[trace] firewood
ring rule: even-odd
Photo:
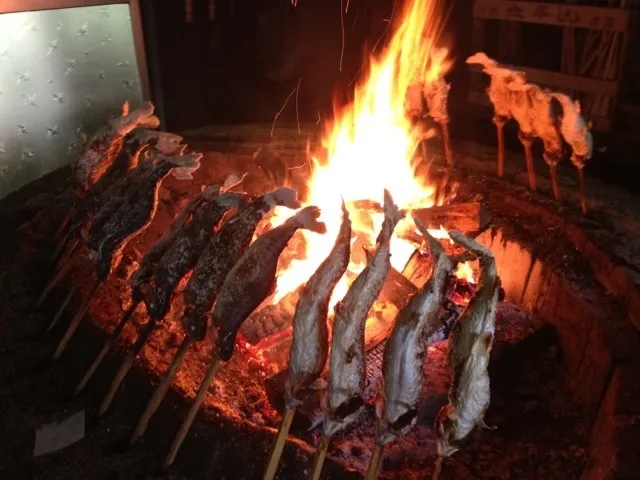
[[[455,203],[428,208],[414,210],[413,215],[419,218],[426,227],[430,229],[437,229],[443,226],[447,231],[452,230],[457,230],[462,232],[466,235],[479,233],[488,227],[492,219],[491,215],[481,202],[470,202],[466,203]]]

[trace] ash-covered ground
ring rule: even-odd
[[[203,375],[210,357],[210,346],[206,343],[193,348],[142,441],[130,449],[125,448],[135,423],[182,338],[175,318],[179,301],[164,324],[154,332],[122,386],[107,417],[97,421],[96,410],[127,348],[146,319],[141,306],[119,341],[117,350],[108,356],[83,395],[75,399],[70,394],[129,301],[126,278],[136,260],[157,239],[187,199],[199,191],[201,184],[221,181],[229,171],[248,170],[247,188],[250,192],[269,187],[262,170],[246,162],[253,152],[247,152],[246,157],[215,153],[207,154],[192,183],[168,178],[163,184],[159,212],[150,229],[128,246],[123,264],[99,291],[83,323],[59,363],[51,360],[53,350],[79,302],[78,297],[52,335],[42,334],[71,284],[61,286],[39,312],[33,308],[48,276],[53,234],[69,205],[71,196],[66,169],[52,174],[0,203],[3,230],[0,253],[0,428],[0,478],[94,479],[139,478],[205,478],[252,479],[261,477],[280,416],[268,403],[264,388],[265,374],[241,352],[220,371],[173,468],[164,473],[158,470]],[[511,305],[501,303],[492,362],[492,404],[486,419],[497,430],[477,432],[462,451],[444,462],[442,479],[505,478],[578,478],[588,456],[589,430],[581,416],[579,406],[565,386],[562,357],[553,330]],[[430,347],[425,368],[427,379],[417,427],[409,435],[386,449],[381,475],[386,478],[428,478],[433,468],[435,446],[431,427],[436,412],[445,401],[450,377],[445,364],[446,346],[444,342]],[[359,478],[366,467],[373,444],[374,410],[370,405],[361,423],[333,441],[322,478]],[[33,459],[34,431],[40,426],[82,410],[87,412],[86,438],[58,452]],[[302,441],[290,441],[284,453],[278,478],[305,478],[312,462],[313,447]],[[74,280],[86,294],[91,282],[86,274],[76,273]],[[291,433],[307,440],[312,438],[295,423]]]

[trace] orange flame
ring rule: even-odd
[[[450,67],[446,49],[436,49],[434,43],[442,27],[435,0],[406,1],[402,16],[389,44],[378,58],[371,58],[368,77],[355,88],[353,103],[341,109],[335,109],[335,120],[328,128],[322,143],[326,151],[326,161],[312,158],[314,166],[305,203],[319,206],[328,231],[324,236],[304,231],[306,242],[306,259],[292,261],[286,270],[279,272],[277,289],[271,301],[275,303],[306,281],[330,252],[341,224],[341,197],[345,200],[350,213],[355,238],[351,264],[346,275],[334,291],[332,304],[343,297],[352,278],[364,268],[364,259],[357,244],[373,245],[383,220],[383,214],[358,211],[352,203],[356,200],[370,200],[383,203],[383,189],[388,189],[398,205],[406,209],[430,207],[434,205],[434,189],[427,178],[416,178],[412,160],[419,144],[425,135],[423,129],[413,123],[407,114],[406,96],[410,86],[440,80]],[[416,228],[408,216],[398,226],[391,244],[392,266],[401,271],[417,246],[400,238],[402,233]],[[272,225],[281,224],[290,212],[278,210],[272,219]]]

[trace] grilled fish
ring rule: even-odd
[[[276,289],[276,272],[279,256],[298,229],[307,229],[321,234],[326,232],[326,225],[319,221],[320,211],[317,207],[310,206],[299,211],[281,225],[269,231],[257,239],[248,249],[227,275],[214,307],[212,318],[213,323],[219,328],[216,346],[218,357],[227,362],[232,355],[238,330],[249,315]]]
[[[449,285],[449,277],[457,262],[448,256],[437,240],[433,238],[418,218],[413,218],[424,239],[431,259],[431,271],[429,277],[424,285],[398,314],[391,334],[385,346],[383,361],[383,379],[376,403],[376,411],[378,419],[376,430],[376,444],[385,446],[399,436],[406,434],[413,426],[417,418],[417,404],[424,382],[424,372],[423,367],[426,354],[426,342],[440,327],[439,313]]]
[[[286,187],[282,187],[258,197],[244,207],[216,232],[199,257],[184,291],[185,310],[182,320],[183,328],[187,335],[196,340],[203,340],[206,333],[207,321],[207,315],[211,310],[221,287],[228,273],[241,257],[250,244],[255,231],[260,221],[276,206],[283,206],[294,209],[300,207],[296,191]]]
[[[157,320],[164,318],[170,307],[170,301],[174,291],[181,279],[193,268],[204,248],[210,240],[214,230],[226,212],[239,206],[248,198],[245,194],[230,192],[220,193],[220,187],[209,187],[201,193],[202,200],[191,216],[162,256],[153,269],[153,290],[146,303],[148,312],[152,319]]]
[[[366,374],[365,365],[365,344],[364,333],[367,315],[381,291],[390,268],[390,242],[396,225],[404,217],[404,212],[394,204],[390,194],[385,189],[384,198],[384,219],[381,230],[377,238],[377,245],[375,251],[367,254],[367,265],[350,287],[343,300],[336,306],[332,334],[332,341],[328,382],[328,396],[326,400],[323,433],[326,437],[330,437],[355,419],[364,408],[364,394]]]
[[[459,448],[460,442],[467,437],[476,426],[485,427],[484,416],[490,402],[490,381],[488,373],[488,367],[495,330],[495,321],[500,283],[494,257],[488,249],[456,231],[452,231],[448,234],[453,241],[478,257],[480,265],[478,287],[474,296],[453,327],[449,341],[449,365],[453,375],[448,404],[442,407],[436,420],[435,426],[438,455],[442,457],[453,455]]]
[[[295,407],[300,403],[298,392],[307,387],[319,377],[323,370],[327,361],[329,344],[327,322],[329,303],[334,289],[349,265],[351,246],[351,223],[348,212],[343,202],[342,208],[343,220],[333,248],[327,257],[321,264],[302,289],[296,308],[293,320],[293,334],[286,385],[286,399],[287,409]]]
[[[97,272],[98,278],[104,280],[119,263],[121,253],[130,239],[144,231],[149,225],[155,214],[157,208],[159,188],[162,180],[170,173],[179,178],[187,178],[190,172],[199,168],[199,161],[203,154],[194,153],[189,155],[177,156],[166,156],[158,155],[151,161],[152,165],[146,174],[135,183],[135,188],[131,188],[125,201],[105,224],[100,236],[100,241],[97,250],[89,252],[97,264]]]

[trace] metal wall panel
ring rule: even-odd
[[[142,94],[131,22],[131,12],[128,4],[108,5],[0,14],[0,136],[0,198],[47,173],[76,160],[81,151],[83,140],[108,118],[118,114],[124,101],[129,100],[133,107],[141,101]]]

